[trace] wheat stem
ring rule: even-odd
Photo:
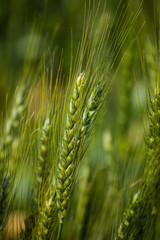
[[[57,240],[60,240],[63,226],[63,224],[59,223],[59,227],[58,231]]]

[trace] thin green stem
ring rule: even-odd
[[[61,235],[62,231],[63,223],[59,223],[59,228],[58,233],[57,240],[60,240]]]

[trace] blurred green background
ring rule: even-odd
[[[56,50],[56,65],[58,68],[59,58],[63,49],[64,64],[63,69],[64,73],[68,73],[69,70],[71,49],[71,28],[73,35],[73,56],[77,49],[77,45],[81,38],[83,25],[84,6],[85,0],[50,0],[46,1],[38,0],[30,1],[32,0],[1,0],[0,3],[0,77],[0,111],[4,110],[4,105],[6,93],[11,89],[14,90],[17,82],[17,74],[24,62],[27,42],[30,36],[30,31],[35,21],[39,24],[36,25],[40,28],[39,35],[40,45],[38,53],[35,54],[33,61],[38,61],[42,51],[46,49],[49,46],[51,50]],[[154,1],[146,0],[143,3],[143,9],[141,15],[146,24],[143,30],[144,35],[139,37],[144,41],[143,45],[145,44],[147,35],[153,35],[154,19]],[[106,8],[114,17],[115,10],[119,4],[119,0],[108,0],[106,3]],[[131,1],[135,9],[140,4],[140,0]],[[155,15],[158,14],[159,5],[160,5],[158,0],[155,9]],[[123,0],[122,3],[129,3],[129,0]],[[134,34],[136,34],[136,25],[133,29]],[[96,0],[95,5],[100,1]],[[103,1],[101,1],[103,7]]]

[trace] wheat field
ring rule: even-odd
[[[160,62],[160,30],[159,1],[121,0],[108,1],[90,0],[82,1],[78,0],[58,1],[26,1],[10,0],[7,4],[0,1],[0,25],[2,29],[0,37],[0,148],[0,240],[71,240],[160,240],[160,235]]]

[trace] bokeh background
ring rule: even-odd
[[[85,0],[53,0],[43,1],[33,0],[35,1],[27,0],[1,0],[0,3],[0,77],[0,110],[4,110],[4,104],[6,93],[8,92],[8,88],[12,88],[14,90],[17,80],[17,73],[24,62],[26,50],[26,42],[30,36],[30,32],[35,21],[38,22],[37,26],[42,25],[38,38],[40,39],[40,47],[38,53],[35,54],[34,61],[39,61],[40,53],[49,46],[51,50],[56,50],[57,56],[57,67],[59,63],[59,57],[63,48],[64,64],[63,71],[68,72],[70,63],[71,45],[71,29],[73,36],[73,56],[76,51],[78,42],[81,39],[83,24],[84,6]],[[143,19],[146,23],[140,35],[144,46],[146,42],[147,36],[153,36],[154,21],[154,17],[158,18],[159,1],[155,1],[145,0],[143,3],[143,9],[141,15]],[[120,1],[116,0],[113,1],[109,0],[106,3],[106,9],[114,16],[115,11]],[[137,0],[136,1],[132,1],[133,7],[138,7],[141,1]],[[131,1],[126,0],[122,0],[123,4]],[[136,34],[136,26],[132,31]],[[156,2],[156,6],[154,10],[154,2]],[[101,1],[102,5],[106,1]]]

